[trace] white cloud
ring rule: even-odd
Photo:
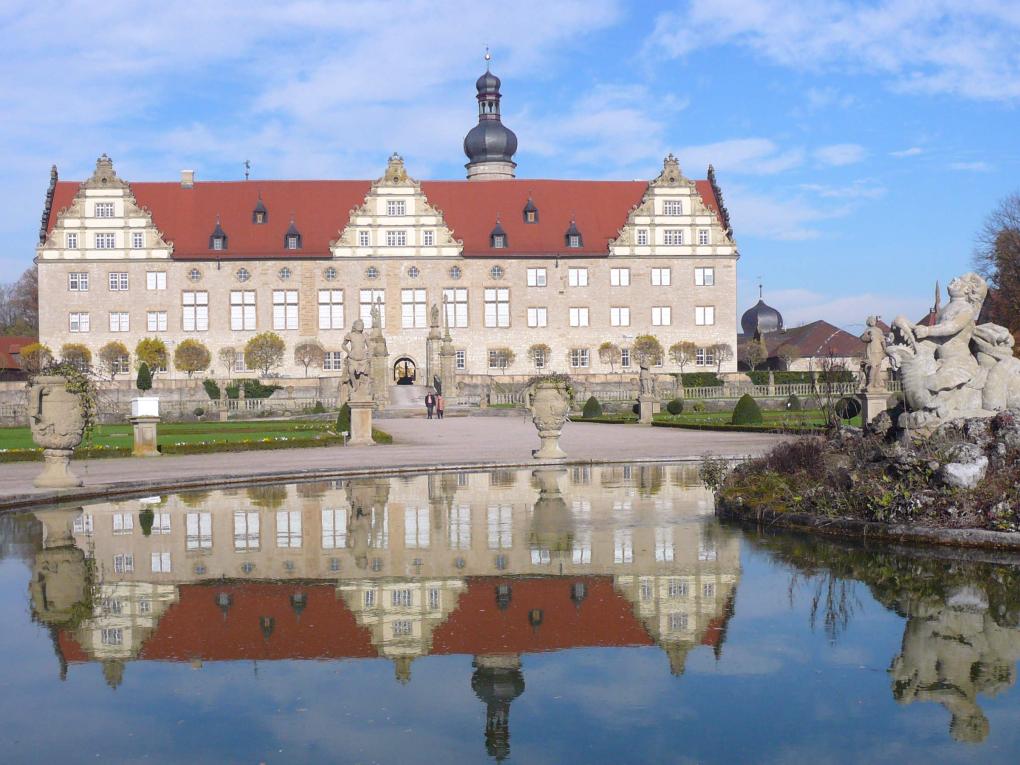
[[[915,322],[928,311],[931,298],[918,295],[891,294],[868,292],[846,295],[838,295],[797,288],[769,290],[768,302],[782,312],[786,327],[792,327],[819,319],[823,319],[850,332],[863,331],[863,324],[867,316],[874,314],[880,315],[887,323],[902,313]]]
[[[683,147],[676,153],[683,168],[694,168],[687,173],[692,177],[698,176],[709,164],[713,164],[717,171],[733,174],[768,175],[784,172],[803,164],[804,151],[798,148],[782,150],[773,141],[763,138],[743,138],[722,141],[703,145]]]
[[[1020,99],[1020,49],[1015,42],[1020,32],[1020,5],[1009,0],[989,0],[967,3],[951,0],[888,0],[876,4],[833,0],[827,2],[791,3],[780,0],[693,0],[682,10],[659,15],[645,52],[679,58],[707,46],[730,44],[745,46],[772,63],[798,69],[837,69],[854,73],[875,73],[886,77],[895,89],[914,92],[949,93],[980,100],[1012,101]]]
[[[821,147],[813,151],[814,158],[824,164],[834,166],[843,166],[858,163],[866,157],[866,150],[861,145],[850,143],[845,143]]]
[[[954,170],[972,172],[989,172],[992,168],[987,162],[981,161],[962,161],[950,163],[949,167]]]
[[[902,150],[890,152],[890,156],[902,158],[917,156],[925,152],[922,148],[915,146]]]
[[[882,198],[887,192],[886,188],[873,180],[867,179],[859,179],[848,185],[840,186],[828,186],[820,184],[801,184],[800,188],[805,191],[816,196],[829,199],[875,199]]]
[[[772,240],[797,241],[818,238],[821,232],[813,225],[833,215],[797,195],[787,194],[772,196],[761,193],[736,184],[723,187],[726,202],[738,241],[744,236],[759,237]]]

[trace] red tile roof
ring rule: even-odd
[[[764,337],[770,357],[781,357],[781,348],[790,347],[795,348],[800,358],[815,358],[829,356],[830,350],[835,357],[849,357],[863,355],[864,345],[858,336],[853,335],[823,320],[818,320],[798,327],[788,328],[778,332],[766,333]]]
[[[20,370],[21,368],[16,356],[20,349],[26,346],[37,342],[36,338],[20,336],[0,336],[0,370]]]
[[[372,186],[368,180],[332,181],[328,180],[276,181],[198,182],[188,189],[175,182],[139,182],[129,184],[138,204],[150,210],[155,224],[174,245],[174,259],[329,257],[329,244],[348,223],[350,210],[360,205]],[[464,256],[473,256],[606,255],[608,241],[616,237],[633,206],[639,204],[649,184],[642,181],[515,180],[480,182],[456,181],[422,181],[421,187],[428,200],[442,212],[455,238],[464,241]],[[58,213],[70,205],[80,186],[77,182],[58,181],[47,226],[52,231]],[[218,215],[228,239],[228,250],[214,253],[208,243]],[[507,234],[508,249],[492,250],[488,239],[498,215]],[[302,236],[301,250],[284,250],[284,236],[292,216]],[[584,242],[579,250],[565,248],[564,235],[574,217]],[[718,214],[718,204],[709,181],[696,181],[696,189],[708,207]],[[524,224],[522,212],[530,193],[538,210],[538,224]],[[252,215],[260,193],[269,213],[267,224],[253,224]]]

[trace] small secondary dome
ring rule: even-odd
[[[741,316],[741,327],[744,335],[755,336],[780,331],[784,328],[783,318],[780,312],[767,304],[760,298],[758,302]]]

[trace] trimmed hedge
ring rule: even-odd
[[[608,424],[635,424],[638,420],[637,416],[621,413],[615,414],[604,414],[594,418],[582,418],[577,421]]]
[[[243,386],[246,398],[256,399],[267,398],[271,396],[276,390],[280,390],[282,386],[273,384],[266,385],[257,380],[251,379],[244,379],[246,380],[231,383],[226,386],[226,390],[228,398],[233,399],[237,399],[239,394],[239,388]]]
[[[786,384],[809,384],[813,382],[813,374],[809,372],[799,372],[778,370],[772,372],[775,385]],[[845,370],[826,373],[816,373],[821,380],[822,374],[827,374],[833,382],[852,382],[856,379],[853,373]],[[769,370],[756,370],[745,372],[755,385],[767,385],[769,381]]]
[[[708,372],[699,372],[697,373],[685,373],[681,375],[682,384],[686,387],[715,387],[722,386],[723,382],[719,378],[716,373]]]
[[[750,394],[744,394],[738,401],[733,411],[731,419],[731,424],[736,425],[760,425],[764,422],[760,407]]]
[[[203,386],[208,396],[212,400],[218,400],[220,396],[220,388],[217,381],[207,378],[203,382]]]
[[[582,417],[585,419],[590,419],[601,416],[603,413],[603,409],[599,401],[592,395],[584,404],[582,412]]]
[[[707,431],[724,431],[808,435],[823,433],[825,429],[820,426],[816,427],[803,427],[767,425],[763,424],[759,426],[751,425],[737,425],[722,423],[688,423],[664,421],[653,421],[651,426]]]
[[[679,398],[675,398],[668,402],[666,409],[668,413],[672,415],[678,415],[682,413],[684,408],[684,400]]]

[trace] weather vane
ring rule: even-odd
[[[763,287],[762,278],[760,275],[756,278],[758,279],[759,295],[759,300],[763,299]]]
[[[486,62],[487,71],[489,71],[490,62],[492,57],[488,46],[486,46],[485,49],[484,59]]]
[[[244,169],[245,181],[249,180],[249,176],[251,167],[251,161],[246,159],[244,162]]]

